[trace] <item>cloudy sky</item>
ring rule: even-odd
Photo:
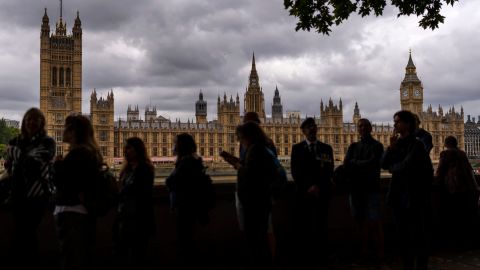
[[[425,89],[424,106],[464,107],[465,114],[480,115],[480,34],[480,0],[462,0],[453,7],[444,7],[442,14],[446,16],[445,24],[435,31],[420,29],[416,17],[397,18],[395,9],[388,7],[383,17],[362,18],[353,16],[327,36],[311,32],[294,32],[296,18],[288,16],[281,0],[178,0],[172,1],[150,0],[64,0],[64,17],[70,32],[77,9],[79,10],[83,29],[83,112],[89,112],[89,96],[94,87],[103,96],[112,88],[115,94],[115,117],[125,117],[128,104],[138,104],[142,111],[146,104],[156,105],[161,114],[168,118],[194,118],[194,104],[201,88],[208,103],[208,119],[216,119],[216,97],[224,94],[243,97],[251,64],[252,51],[255,51],[258,72],[265,96],[266,113],[270,115],[273,93],[276,85],[280,91],[284,110],[299,110],[304,115],[319,115],[319,102],[331,98],[336,102],[341,96],[344,106],[344,121],[351,120],[354,104],[357,100],[363,116],[378,122],[389,122],[393,113],[399,109],[399,86],[404,75],[410,49]],[[48,8],[51,29],[59,16],[59,0],[0,0],[0,117],[20,120],[25,109],[39,105],[39,36],[44,7]]]

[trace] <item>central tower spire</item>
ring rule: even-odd
[[[253,51],[252,59],[252,63],[251,70],[249,77],[247,89],[245,94],[244,105],[244,113],[251,112],[255,112],[259,115],[260,119],[265,119],[264,98],[262,90],[259,84],[259,78],[256,69],[255,56]]]

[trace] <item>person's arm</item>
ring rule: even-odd
[[[398,154],[398,149],[397,151],[396,147],[389,146],[383,154],[383,156],[381,160],[381,165],[382,169],[386,170],[390,170],[390,168],[395,161]]]
[[[30,179],[34,179],[41,175],[46,165],[47,166],[49,162],[51,162],[55,154],[55,142],[51,137],[46,137],[34,148],[30,151],[28,153],[25,157],[25,165],[26,170],[25,172],[25,176]]]
[[[446,176],[447,168],[447,163],[446,158],[447,154],[446,151],[442,151],[440,154],[439,163],[436,170],[435,175],[436,176],[440,178],[444,178]]]
[[[291,155],[291,174],[294,181],[298,184],[302,182],[303,181],[302,166],[301,153],[299,153],[299,149],[298,145],[294,145],[292,148]]]
[[[236,169],[238,169],[238,164],[240,163],[240,159],[237,157],[225,151],[222,151],[220,154],[220,155],[226,162],[230,164]]]
[[[380,143],[374,145],[374,147],[373,151],[371,151],[369,156],[365,159],[355,159],[354,163],[359,169],[363,171],[367,171],[374,170],[379,167],[383,153],[383,145]]]
[[[325,166],[326,171],[325,172],[326,180],[330,182],[332,182],[333,178],[334,166],[334,156],[332,147],[329,145],[328,144],[326,148],[327,150],[327,154],[329,158],[329,163],[328,161],[326,168]]]
[[[348,148],[347,152],[344,159],[343,163],[345,170],[354,170],[354,168],[356,161],[354,158],[354,148],[356,144],[357,143],[352,143]]]
[[[393,163],[390,165],[389,170],[391,173],[396,173],[406,171],[406,170],[415,168],[417,164],[422,164],[422,160],[426,153],[422,143],[418,141],[414,145],[410,146],[407,154],[405,158],[399,162]]]

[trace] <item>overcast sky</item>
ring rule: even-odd
[[[284,109],[301,111],[302,115],[319,115],[319,100],[327,101],[331,97],[336,103],[341,96],[344,106],[344,121],[351,121],[354,103],[358,101],[362,116],[377,122],[390,122],[392,114],[400,108],[399,87],[404,75],[410,47],[418,74],[424,85],[424,107],[443,105],[444,109],[453,105],[458,109],[463,105],[466,114],[480,116],[480,15],[480,0],[462,0],[453,7],[444,7],[441,13],[447,17],[436,31],[419,29],[417,17],[396,17],[397,10],[388,7],[383,17],[362,18],[353,16],[327,36],[311,32],[294,31],[296,19],[288,15],[281,0],[179,0],[171,1],[149,0],[64,0],[64,18],[70,33],[77,10],[79,10],[83,29],[83,112],[89,112],[89,95],[94,87],[103,97],[112,88],[115,95],[115,117],[125,117],[128,104],[139,105],[142,114],[146,104],[156,105],[162,115],[173,120],[194,118],[194,105],[201,88],[208,103],[208,120],[216,118],[216,100],[218,95],[240,95],[243,109],[243,98],[251,65],[252,52],[255,52],[257,69],[265,97],[266,113],[270,114],[274,89],[278,85]],[[39,36],[44,7],[47,7],[52,30],[59,16],[59,0],[0,0],[0,117],[20,120],[25,110],[33,106],[39,106]]]

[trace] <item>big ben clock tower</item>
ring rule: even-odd
[[[412,59],[411,52],[410,50],[408,63],[406,69],[405,77],[401,83],[400,90],[401,110],[408,110],[420,116],[423,109],[423,93],[424,91],[423,86],[417,75],[415,66]]]

